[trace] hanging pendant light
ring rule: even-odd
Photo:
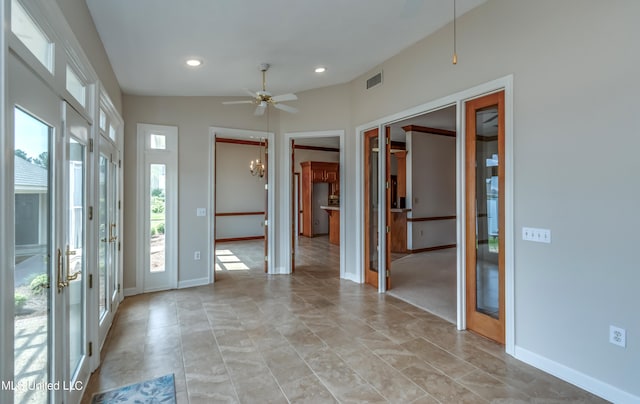
[[[456,41],[456,0],[453,0],[453,53],[452,64],[456,65],[457,63]]]

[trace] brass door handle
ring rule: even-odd
[[[63,279],[62,270],[62,263],[63,261],[62,256],[62,252],[58,247],[57,252],[57,283],[58,293],[61,293],[63,288],[67,287],[68,286],[68,282],[61,280]]]
[[[81,271],[78,271],[70,275],[67,275],[67,281],[71,281],[76,280],[81,273]]]

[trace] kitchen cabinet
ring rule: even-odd
[[[302,211],[302,235],[309,237],[313,237],[313,183],[329,183],[329,197],[339,195],[339,163],[335,162],[327,162],[307,161],[301,163],[302,170],[301,179]]]

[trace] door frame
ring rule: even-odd
[[[279,184],[279,192],[280,201],[284,201],[280,207],[281,220],[280,224],[284,230],[284,239],[288,241],[280,244],[279,256],[284,257],[291,257],[292,251],[291,245],[292,235],[292,217],[291,213],[293,208],[292,203],[292,180],[291,175],[292,169],[291,152],[291,140],[295,139],[329,137],[339,137],[340,147],[339,171],[340,179],[340,275],[340,279],[346,279],[346,235],[346,212],[345,207],[348,202],[347,193],[345,157],[345,130],[327,130],[325,131],[293,132],[288,132],[284,134],[284,140],[282,143],[281,155],[288,158],[281,158],[282,169],[286,176],[286,180]],[[291,259],[283,259],[283,265],[278,268],[278,273],[287,274],[292,274]]]
[[[515,356],[515,316],[514,247],[516,234],[514,222],[513,115],[513,75],[508,75],[423,104],[356,126],[356,183],[355,206],[358,212],[355,218],[355,239],[359,252],[355,258],[356,269],[355,280],[364,284],[364,215],[362,207],[364,199],[364,132],[377,127],[382,134],[385,126],[405,119],[435,111],[448,106],[456,105],[456,132],[461,135],[466,131],[464,110],[466,101],[499,91],[505,90],[505,352]],[[464,136],[456,136],[456,201],[457,274],[457,319],[456,326],[458,330],[466,330],[466,277],[465,258],[466,254],[464,213],[465,201],[465,176],[464,172],[465,154]],[[380,170],[379,184],[384,184],[384,170]],[[379,285],[379,293],[387,292],[383,281]],[[379,254],[380,267],[384,267],[384,254]],[[385,251],[386,245],[381,245],[381,251]],[[383,237],[380,242],[387,244]]]
[[[209,127],[209,154],[208,177],[207,183],[209,188],[207,205],[208,209],[207,231],[208,235],[207,252],[208,283],[215,283],[215,211],[216,189],[215,185],[216,171],[216,136],[223,137],[258,141],[261,139],[266,139],[267,145],[267,154],[272,156],[266,159],[267,165],[266,169],[267,185],[267,207],[266,214],[268,218],[267,235],[267,268],[266,273],[271,274],[277,273],[275,269],[275,213],[274,208],[275,204],[274,191],[275,178],[274,155],[274,132],[266,132],[262,131],[216,127]]]
[[[138,123],[136,129],[137,159],[136,176],[136,184],[137,212],[146,212],[136,217],[138,251],[136,257],[137,268],[136,275],[136,288],[138,293],[145,293],[178,288],[179,270],[178,248],[179,242],[179,130],[178,126]],[[166,228],[173,229],[173,233],[165,233],[165,255],[167,286],[149,288],[147,282],[148,269],[146,265],[149,254],[147,216],[149,168],[150,164],[164,164],[167,170],[166,181],[167,192],[166,199]],[[148,145],[147,136],[151,131],[167,135],[167,150],[150,150]]]

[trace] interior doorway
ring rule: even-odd
[[[456,188],[456,122],[457,108],[455,104],[433,111],[389,124],[390,138],[388,173],[390,177],[390,247],[392,287],[388,293],[434,314],[452,323],[456,324],[457,297]]]
[[[273,133],[223,128],[211,128],[210,180],[211,200],[209,209],[211,213],[210,252],[210,282],[231,271],[259,271],[269,273],[272,269],[273,255],[273,228],[270,224],[273,217],[273,194],[268,186],[274,181],[273,168],[273,159],[268,159]]]
[[[339,136],[317,136],[291,137],[289,144],[291,168],[290,176],[291,192],[290,216],[291,220],[291,272],[322,272],[322,276],[330,276],[338,278],[340,274],[340,241],[341,233],[340,182],[341,140]],[[332,268],[328,273],[326,268]]]

